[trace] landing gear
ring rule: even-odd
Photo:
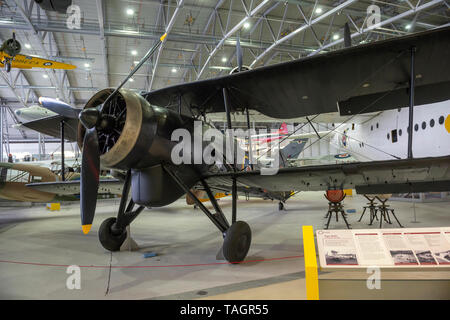
[[[278,205],[278,210],[280,211],[284,210],[284,203],[280,201]]]
[[[5,63],[5,69],[8,74],[11,70],[11,61],[10,63],[9,61]]]
[[[114,216],[103,221],[99,229],[99,238],[100,242],[104,248],[110,251],[119,251],[121,246],[125,240],[127,235],[126,228],[121,233],[118,229],[115,234],[113,231],[113,226],[116,222],[117,219]]]
[[[246,222],[242,221],[237,221],[226,231],[226,235],[224,239],[223,250],[223,254],[226,260],[232,263],[236,263],[240,262],[244,260],[249,250],[251,242],[251,230],[249,226]]]
[[[119,251],[127,237],[127,233],[126,229],[137,216],[142,212],[145,207],[140,205],[136,210],[133,211],[135,204],[131,198],[125,209],[131,182],[131,171],[129,170],[126,175],[120,203],[117,218],[112,217],[105,220],[101,225],[99,231],[99,238],[100,242],[104,248],[110,251]]]
[[[236,204],[237,194],[235,181],[233,182],[232,221],[231,227],[217,202],[211,190],[205,180],[201,179],[200,181],[207,194],[210,201],[214,208],[215,213],[210,212],[184,182],[178,175],[175,169],[168,166],[163,166],[164,169],[172,178],[186,193],[205,214],[224,236],[224,242],[222,252],[225,259],[231,263],[238,263],[244,260],[249,250],[251,242],[251,231],[249,225],[242,221],[236,221]]]

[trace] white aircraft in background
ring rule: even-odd
[[[394,110],[388,110],[374,115],[360,124],[348,122],[344,123],[336,123],[333,130],[318,131],[319,135],[339,150],[337,154],[311,158],[301,157],[294,160],[295,165],[301,165],[317,163],[323,164],[358,161],[392,160],[393,159],[407,158],[409,113],[409,107],[405,107]],[[413,142],[412,149],[414,158],[446,156],[450,154],[450,100],[442,102],[414,107]],[[307,134],[299,133],[297,129],[291,136],[306,138],[317,138],[315,132]],[[306,145],[301,152],[308,149],[310,145]],[[266,149],[269,144],[265,144]]]
[[[335,145],[339,147],[342,152],[347,152],[360,160],[388,160],[402,158],[407,158],[408,142],[409,110],[408,106],[394,110],[390,110],[380,113],[369,120],[362,124],[355,124],[349,123],[337,124],[331,141]],[[414,107],[413,124],[412,150],[414,158],[429,157],[436,157],[450,154],[450,100],[447,101]]]
[[[43,118],[57,115],[57,114],[39,105],[31,105],[31,106],[23,108],[18,109],[14,111],[16,115],[20,118],[24,120],[31,121]]]

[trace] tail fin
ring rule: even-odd
[[[282,134],[288,134],[288,130],[287,125],[285,122],[283,122],[280,128],[279,133]]]
[[[287,160],[297,158],[299,155],[303,150],[308,140],[308,138],[304,138],[300,139],[296,139],[292,141],[286,146],[282,149],[280,151],[281,153],[283,158]]]

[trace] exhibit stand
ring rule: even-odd
[[[316,230],[317,252],[312,252],[316,245],[311,245],[311,231],[303,230],[307,292],[307,298],[329,299],[450,299],[450,228],[373,229],[345,230]],[[318,257],[319,267],[316,271],[317,283],[316,289],[307,283],[313,281],[311,266]]]

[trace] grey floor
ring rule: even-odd
[[[248,222],[252,229],[253,241],[246,263],[238,265],[227,265],[215,257],[222,244],[221,235],[201,211],[185,205],[184,199],[164,208],[146,210],[136,219],[131,228],[131,233],[141,248],[136,252],[118,252],[111,254],[102,248],[97,238],[97,228],[106,217],[115,216],[119,201],[111,200],[99,202],[94,224],[89,235],[83,235],[80,227],[79,204],[63,204],[60,212],[49,212],[43,204],[30,207],[0,207],[0,299],[193,299],[286,281],[304,277],[301,227],[310,224],[316,229],[322,229],[325,222],[323,218],[328,206],[322,192],[300,193],[287,202],[285,211],[279,212],[277,202],[257,200],[238,200],[238,218]],[[428,203],[412,203],[392,201],[391,206],[395,208],[398,218],[406,227],[450,226],[450,202]],[[367,226],[367,215],[361,223],[357,222],[366,199],[358,195],[345,199],[345,210],[355,209],[357,213],[349,213],[348,218],[354,228],[377,228]],[[67,290],[66,283],[69,276],[66,272],[68,264],[81,266],[81,290]],[[227,215],[231,213],[231,199],[226,198],[219,201]],[[346,228],[341,218],[338,223],[333,219],[329,228]],[[144,258],[144,253],[155,252],[157,257]],[[412,223],[415,211],[417,223]]]

